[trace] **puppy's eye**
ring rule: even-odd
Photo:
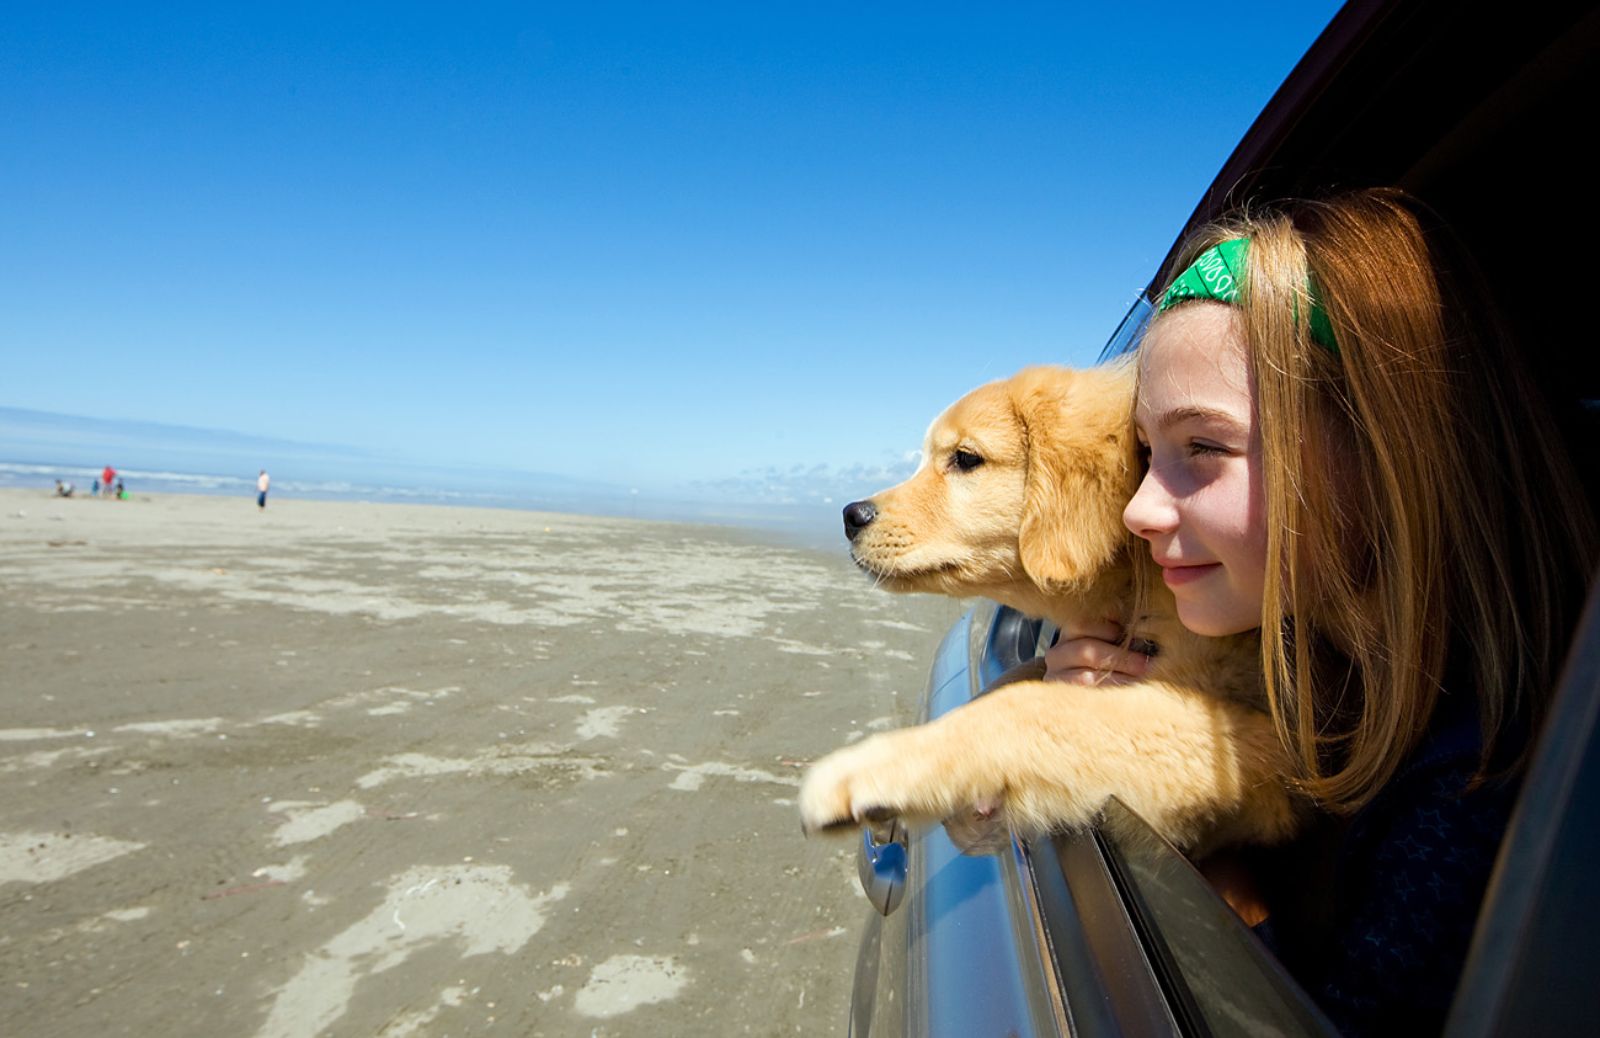
[[[953,468],[963,472],[970,471],[983,464],[982,456],[973,451],[966,449],[958,449],[951,455],[951,464]]]

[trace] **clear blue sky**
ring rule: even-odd
[[[761,469],[823,482],[914,450],[931,415],[970,386],[1036,361],[1089,362],[1238,138],[1338,5],[1326,2],[1231,4],[1225,18],[1203,19],[1194,5],[789,3],[521,5],[12,5],[0,28],[0,406],[228,429],[263,436],[374,447],[433,463],[508,466],[655,488],[701,480],[734,489]]]

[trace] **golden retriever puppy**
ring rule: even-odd
[[[1031,680],[1003,686],[927,724],[871,737],[819,760],[804,779],[799,801],[806,831],[841,829],[894,817],[920,824],[999,814],[1024,835],[1091,824],[1113,794],[1175,844],[1197,855],[1223,845],[1278,842],[1295,833],[1304,811],[1285,781],[1292,767],[1264,707],[1257,636],[1199,637],[1182,628],[1170,592],[1157,576],[1137,587],[1133,553],[1146,549],[1124,527],[1120,516],[1140,477],[1131,419],[1134,386],[1132,365],[1118,362],[1084,371],[1042,366],[978,388],[936,418],[926,437],[921,467],[907,481],[845,509],[854,561],[890,590],[987,597],[1068,628],[1112,618],[1156,650],[1146,678],[1130,684],[1093,686]]]

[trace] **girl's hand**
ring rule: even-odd
[[[1055,645],[1045,652],[1046,670],[1045,680],[1058,681],[1088,685],[1112,685],[1128,683],[1145,677],[1150,661],[1147,655],[1120,646],[1123,633],[1121,626],[1109,620],[1074,629],[1062,628]]]

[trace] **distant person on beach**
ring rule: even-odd
[[[124,486],[123,482],[120,478],[116,480],[115,491],[115,497],[119,500],[128,500],[129,496]]]
[[[62,497],[72,497],[74,492],[74,486],[69,482],[64,482],[58,478],[56,481],[56,495]]]
[[[97,497],[99,496],[101,489],[101,483],[99,478],[95,477],[92,482],[91,487],[91,495]]]
[[[262,469],[260,472],[257,483],[258,495],[258,509],[264,510],[270,485],[270,477],[266,470]]]
[[[104,467],[101,475],[100,484],[103,494],[110,495],[112,492],[113,481],[116,479],[117,473],[113,466],[108,465]]]

